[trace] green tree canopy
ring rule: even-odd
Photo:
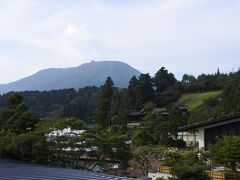
[[[159,93],[163,92],[164,91],[171,86],[175,85],[175,84],[177,81],[173,74],[168,72],[168,70],[164,67],[162,67],[155,75],[154,80],[156,88],[156,92]]]
[[[11,94],[12,95],[8,97],[7,100],[7,107],[9,108],[16,109],[16,107],[23,103],[23,98],[22,94],[18,92],[15,92]]]
[[[197,151],[187,151],[183,153],[178,152],[174,150],[167,150],[165,154],[165,163],[173,168],[173,171],[174,179],[181,180],[210,180],[206,172],[206,168],[202,159],[199,159]]]
[[[229,81],[227,83],[223,93],[223,101],[224,109],[225,113],[233,113],[240,112],[240,77],[240,71],[231,75]]]
[[[185,91],[190,92],[192,92],[198,90],[199,88],[198,86],[196,77],[195,77],[192,75],[184,74],[182,78],[181,82]]]
[[[75,118],[66,118],[68,119],[63,119],[55,121],[52,126],[57,129],[62,130],[69,127],[70,128],[73,130],[77,130],[81,129],[80,130],[84,128],[84,124],[82,120]]]
[[[210,153],[212,162],[218,165],[222,165],[234,171],[236,171],[237,165],[238,164],[240,163],[240,137],[238,136],[227,136],[223,138],[225,139],[218,140],[216,144],[210,147]]]
[[[130,79],[127,92],[128,94],[128,102],[130,106],[130,108],[131,108],[135,109],[136,107],[136,102],[137,90],[138,80],[136,76],[134,76]]]
[[[148,102],[150,102],[154,100],[154,94],[153,81],[150,75],[148,74],[141,74],[139,78],[136,90],[136,108],[139,109],[143,108],[144,104]]]
[[[8,131],[14,132],[17,133],[25,133],[34,130],[36,125],[39,121],[39,119],[31,114],[31,113],[23,102],[23,96],[19,93],[18,92],[13,94],[7,98],[7,108],[3,108],[0,110],[0,114],[2,115],[0,118],[0,124],[2,128]]]
[[[96,115],[96,119],[98,124],[104,127],[111,127],[111,107],[113,92],[113,86],[114,84],[111,78],[109,76],[106,80],[105,84],[101,87],[100,91],[100,95],[97,110]]]

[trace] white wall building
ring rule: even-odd
[[[189,125],[179,128],[179,131],[184,133],[185,134],[194,130],[197,130],[198,134],[198,140],[199,148],[201,148],[207,150],[211,144],[213,144],[219,139],[225,137],[223,136],[235,135],[240,136],[240,114],[236,114],[234,115],[225,116],[223,117],[214,119],[210,119],[206,121],[201,122]],[[182,140],[186,140],[186,138],[184,139]]]
[[[187,146],[193,146],[198,144],[199,142],[199,137],[197,131],[196,133],[186,132],[179,132],[178,135],[178,139],[181,139],[185,141]]]

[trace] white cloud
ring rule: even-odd
[[[75,66],[93,59],[100,60],[122,60],[139,69],[143,72],[149,72],[153,74],[162,66],[166,66],[171,71],[179,75],[185,72],[195,74],[213,72],[218,66],[225,71],[229,71],[234,67],[239,67],[240,49],[239,45],[240,41],[240,24],[238,23],[240,14],[239,10],[240,6],[240,1],[218,0],[180,0],[152,0],[148,1],[138,0],[131,1],[85,0],[60,1],[56,0],[49,1],[45,0],[40,1],[36,0],[4,0],[0,2],[0,53],[2,56],[0,58],[0,83],[14,80],[28,75],[29,69],[34,72],[43,68]],[[15,76],[12,76],[10,67],[16,65],[24,69],[18,71]]]

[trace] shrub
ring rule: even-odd
[[[237,163],[238,165],[240,162],[240,137],[238,136],[226,136],[225,138],[218,141],[217,142],[216,144],[210,147],[210,153],[211,159],[215,165],[222,165],[232,170],[232,171],[236,171],[237,167]]]
[[[181,164],[177,164],[173,169],[173,175],[179,180],[210,180],[210,179],[206,173],[205,168],[205,167],[199,164],[187,165],[189,164],[183,163],[184,164],[180,163]]]
[[[165,165],[172,167],[181,160],[181,156],[180,153],[177,152],[177,149],[171,148],[173,149],[169,149],[164,152],[165,159],[164,161]]]

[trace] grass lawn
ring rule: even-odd
[[[203,104],[204,101],[211,97],[214,97],[219,95],[223,92],[221,91],[212,91],[208,92],[198,93],[185,94],[181,97],[180,98],[177,102],[176,104],[178,105],[182,105],[189,106],[187,107],[191,110],[193,110]]]

